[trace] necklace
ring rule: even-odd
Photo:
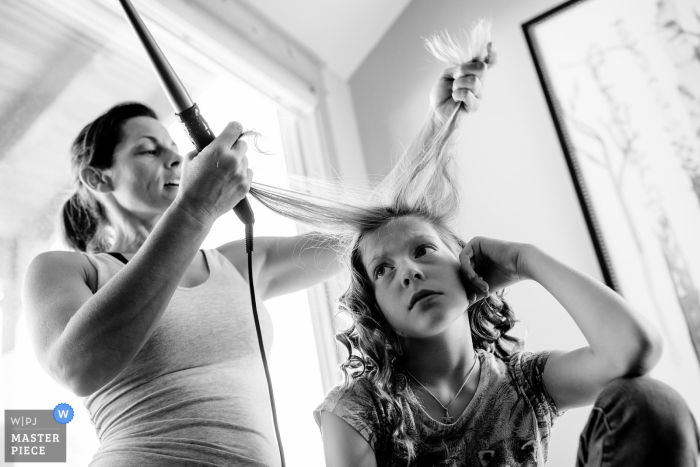
[[[445,416],[443,418],[443,423],[449,424],[453,422],[453,417],[449,413],[449,408],[454,402],[461,392],[465,386],[475,367],[478,356],[475,355],[474,362],[464,381],[462,385],[453,399],[447,406],[444,406],[438,398],[424,385],[404,366],[404,369],[408,374],[413,379],[435,399],[445,412]]]

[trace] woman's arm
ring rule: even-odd
[[[642,375],[650,371],[660,358],[662,350],[662,338],[650,322],[634,309],[616,293],[592,278],[564,264],[531,245],[525,245],[521,256],[523,277],[536,281],[555,297],[571,316],[588,341],[590,346],[567,352],[559,351],[551,353],[546,364],[543,377],[546,388],[560,410],[592,404],[605,386],[614,379]]]
[[[86,261],[80,254],[69,252],[49,252],[40,255],[32,261],[25,276],[23,300],[38,359],[50,375],[78,396],[87,396],[103,386],[119,374],[140,350],[153,332],[172,295],[209,229],[176,207],[171,206],[139,251],[125,267],[94,295],[87,284]]]
[[[197,156],[190,154],[183,174],[181,190],[178,197],[163,215],[144,243],[127,265],[95,294],[89,287],[90,266],[82,255],[76,253],[52,252],[40,255],[31,263],[25,276],[23,300],[30,331],[39,362],[52,377],[79,396],[90,395],[116,377],[131,361],[150,337],[183,275],[192,261],[215,219],[232,208],[248,191],[251,175],[243,161],[246,146],[235,143],[241,131],[239,127],[227,127],[220,137]]]
[[[342,269],[335,243],[330,239],[313,233],[289,237],[255,237],[253,258],[253,272],[255,281],[256,293],[264,300],[306,289],[330,278]],[[222,246],[217,249],[227,257],[243,276],[248,280],[247,263],[247,255],[242,241],[235,241]]]
[[[291,237],[260,237],[255,239],[255,249],[253,266],[256,288],[262,298],[266,299],[302,290],[325,280],[340,271],[341,265],[338,259],[338,254],[332,242],[312,233]],[[489,55],[486,62],[471,62],[446,69],[437,81],[430,93],[430,111],[425,123],[411,144],[407,154],[415,154],[431,142],[444,123],[458,106],[466,113],[475,112],[478,108],[483,91],[481,82],[488,67],[494,65],[496,60],[495,51],[489,47]],[[241,241],[235,241],[222,246],[217,249],[227,257],[243,276],[247,278],[247,257]]]
[[[367,441],[353,428],[346,422],[336,415],[324,410],[321,414],[321,425],[324,448],[325,462],[327,467],[377,467],[375,456],[371,447]]]

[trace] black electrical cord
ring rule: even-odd
[[[245,224],[245,243],[248,260],[248,279],[250,291],[253,314],[257,335],[261,355],[267,382],[270,400],[275,431],[280,454],[281,462],[282,467],[286,467],[284,454],[276,412],[276,407],[270,375],[265,352],[263,339],[258,316],[254,289],[252,265],[253,239],[253,223]]]

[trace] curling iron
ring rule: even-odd
[[[193,102],[183,85],[129,0],[119,0],[131,25],[142,43],[148,55],[163,89],[185,130],[196,149],[201,151],[216,138],[198,109],[197,104]],[[254,214],[248,200],[245,196],[233,209],[237,216],[245,225],[245,242],[248,259],[248,271],[251,300],[258,341],[268,386],[275,431],[279,448],[282,467],[286,466],[277,418],[273,391],[257,311],[253,281],[252,264]]]
[[[143,45],[151,61],[157,76],[165,93],[190,139],[197,150],[201,151],[216,138],[198,109],[197,104],[193,102],[183,85],[129,0],[120,0],[127,17],[132,26]],[[246,225],[254,223],[254,215],[248,199],[244,197],[233,209],[240,220]]]

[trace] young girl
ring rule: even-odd
[[[460,111],[476,108],[442,95],[441,101],[448,111],[430,117],[426,128],[401,165],[361,207],[325,201],[326,209],[319,209],[302,220],[336,228],[347,239],[351,284],[340,300],[341,307],[352,317],[352,325],[336,336],[349,352],[344,365],[345,383],[331,391],[313,414],[321,427],[327,466],[542,466],[546,463],[550,434],[554,420],[569,408],[596,404],[582,437],[577,461],[579,466],[696,466],[699,442],[696,425],[686,404],[672,388],[643,376],[658,362],[662,348],[661,337],[649,322],[609,288],[556,260],[536,246],[481,237],[463,242],[449,226],[459,207],[458,185],[452,163],[451,136],[456,132]],[[503,298],[502,290],[524,280],[535,280],[551,293],[574,319],[590,345],[571,351],[524,352],[519,341],[508,334],[515,322],[513,312]],[[482,33],[476,33],[476,54],[455,53],[454,41],[439,41],[431,48],[441,56],[457,56],[451,61],[468,63],[448,69],[442,79],[453,84],[469,79],[472,98],[481,98],[481,83],[487,63],[494,63]]]
[[[666,385],[647,378],[618,379],[646,374],[654,366],[661,352],[660,338],[654,329],[620,297],[596,281],[554,259],[535,246],[478,237],[464,244],[446,226],[441,207],[428,202],[429,211],[408,209],[387,214],[388,219],[376,228],[363,230],[352,252],[353,283],[342,299],[343,307],[352,314],[354,326],[338,335],[351,355],[343,366],[347,383],[331,392],[314,414],[322,427],[327,464],[335,466],[415,465],[486,466],[541,466],[546,462],[550,431],[554,420],[567,409],[596,403],[579,451],[579,465],[652,466],[694,466],[698,456],[698,443],[691,414],[681,397]],[[509,344],[514,315],[497,292],[522,280],[535,280],[548,290],[570,314],[591,345],[577,350],[528,353]]]

